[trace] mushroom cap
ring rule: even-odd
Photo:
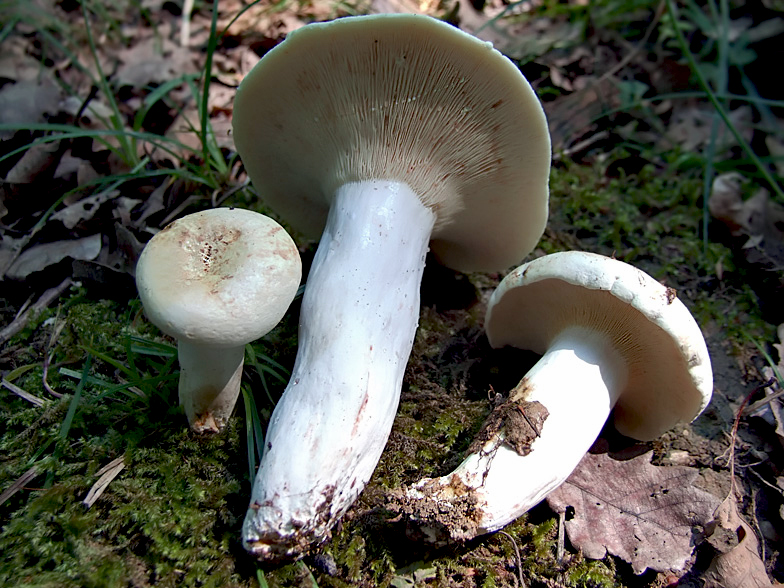
[[[280,321],[294,298],[301,279],[301,263],[298,250],[288,233],[273,219],[252,211],[233,208],[218,208],[190,214],[169,224],[149,241],[142,252],[136,268],[137,288],[148,318],[164,332],[175,338],[197,344],[225,347],[245,344],[266,334]]]
[[[342,184],[367,180],[391,180],[406,183],[437,216],[430,247],[440,262],[459,271],[498,270],[519,263],[533,248],[543,233],[548,213],[548,184],[551,150],[547,123],[539,99],[517,67],[489,44],[432,17],[410,14],[353,16],[326,23],[311,24],[291,32],[285,41],[267,53],[241,83],[234,104],[233,132],[235,144],[251,179],[264,202],[305,235],[317,238],[323,228],[334,193]]]
[[[712,394],[713,379],[709,354],[701,331],[690,312],[677,297],[674,289],[664,286],[647,274],[626,263],[593,253],[570,251],[545,256],[524,264],[506,276],[489,300],[486,321],[486,331],[492,347],[509,345],[543,354],[561,331],[573,325],[594,329],[604,334],[607,340],[626,361],[628,372],[627,384],[616,405],[614,415],[615,427],[625,435],[642,440],[654,439],[678,423],[691,421],[707,406]],[[565,386],[580,385],[564,381]]]

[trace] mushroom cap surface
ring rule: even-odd
[[[279,322],[292,302],[301,279],[301,263],[298,250],[288,233],[274,220],[262,214],[242,209],[218,208],[190,214],[169,224],[149,241],[142,252],[136,270],[137,288],[148,318],[163,331],[173,337],[196,344],[223,346],[243,345],[266,334]]]
[[[616,405],[614,415],[615,427],[623,434],[641,440],[654,439],[680,422],[690,422],[706,407],[711,398],[713,381],[710,359],[702,333],[690,312],[676,296],[676,292],[629,264],[593,253],[570,251],[545,256],[524,264],[505,277],[489,301],[485,327],[492,347],[509,345],[543,354],[558,334],[572,325],[590,328],[604,334],[607,340],[626,361],[628,372],[627,384]],[[579,382],[570,382],[564,373],[564,386],[579,386]]]
[[[347,17],[331,22],[307,25],[290,33],[285,41],[269,51],[243,80],[235,97],[233,126],[234,142],[248,173],[262,199],[296,229],[313,238],[321,233],[336,188],[347,183],[368,180],[391,180],[406,183],[437,216],[430,247],[441,263],[459,271],[498,270],[519,263],[533,248],[543,232],[548,214],[548,185],[551,151],[547,122],[539,100],[518,67],[489,44],[432,17],[410,14]]]

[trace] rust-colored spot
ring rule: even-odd
[[[198,433],[207,434],[220,433],[221,428],[210,411],[209,410],[201,414],[196,415],[195,419],[191,426],[194,431]]]
[[[352,436],[356,435],[360,424],[363,418],[363,414],[369,400],[369,392],[368,390],[369,384],[367,385],[362,403],[358,411],[352,430]]]

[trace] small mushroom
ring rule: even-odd
[[[442,22],[421,15],[402,14],[352,17],[302,27],[264,56],[239,87],[234,106],[234,140],[249,175],[264,202],[306,235],[323,234],[308,278],[301,311],[298,353],[291,380],[272,416],[243,531],[244,546],[261,560],[294,557],[329,537],[329,529],[344,514],[369,480],[390,433],[419,316],[419,290],[428,244],[440,262],[459,271],[505,269],[523,259],[539,239],[546,223],[550,148],[547,125],[539,100],[516,66],[488,44]]]
[[[502,528],[528,510],[565,481],[598,436],[613,406],[615,427],[621,433],[639,440],[652,440],[678,423],[690,422],[707,406],[712,394],[712,371],[706,344],[697,323],[673,291],[629,264],[593,253],[564,252],[541,257],[514,270],[502,282],[489,300],[485,327],[492,347],[511,346],[543,354],[512,392],[507,402],[496,408],[463,462],[451,473],[440,478],[424,479],[407,489],[407,512],[428,540],[436,543],[467,539]]]
[[[281,319],[292,302],[301,279],[301,264],[298,250],[288,233],[271,218],[251,211],[233,208],[219,208],[191,214],[169,224],[149,241],[142,252],[136,270],[137,289],[149,320],[167,334],[177,339],[180,368],[179,399],[192,429],[197,432],[219,432],[227,423],[239,394],[245,346],[269,332]]]

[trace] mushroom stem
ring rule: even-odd
[[[540,402],[548,411],[537,435],[531,435],[530,451],[523,456],[505,440],[516,432],[507,430],[515,421],[509,418],[450,474],[439,478],[421,480],[407,490],[412,519],[430,542],[439,543],[468,539],[500,529],[527,511],[565,481],[596,439],[626,383],[627,371],[625,362],[606,336],[582,327],[570,327],[560,333],[542,357],[531,369],[512,392],[509,398],[525,416],[527,403]],[[447,518],[427,513],[450,513]]]
[[[310,545],[328,539],[330,526],[341,517],[365,486],[382,454],[397,409],[405,367],[412,347],[419,314],[419,288],[435,216],[406,184],[392,181],[365,181],[346,184],[337,190],[310,273],[302,303],[298,352],[291,379],[272,415],[243,530],[244,547],[261,559],[277,559],[300,556]]]
[[[180,339],[178,343],[178,357],[181,370],[179,384],[179,402],[183,407],[190,426],[195,432],[218,432],[224,428],[232,412],[239,394],[244,360],[245,345],[226,347],[196,344]]]

